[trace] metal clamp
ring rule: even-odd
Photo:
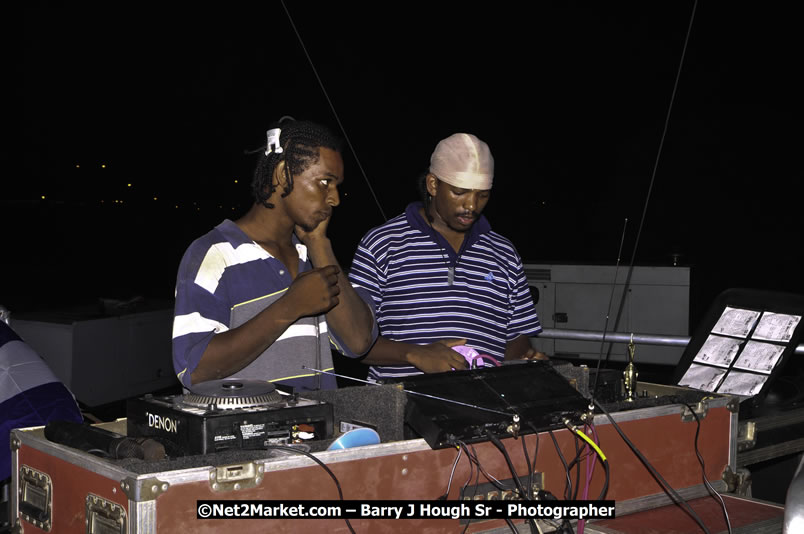
[[[111,534],[116,533],[123,534],[127,532],[126,522],[127,518],[125,508],[121,505],[91,493],[87,495],[85,502],[85,514],[86,534]]]
[[[258,486],[263,480],[265,468],[263,464],[257,464],[253,462],[223,466],[211,469],[209,475],[209,481],[211,489],[216,492],[225,492],[251,488]]]
[[[756,431],[756,421],[746,421],[738,424],[737,445],[737,450],[740,452],[752,449],[756,446],[756,440],[757,436]]]
[[[708,402],[704,399],[693,405],[695,415],[691,412],[687,406],[683,406],[681,418],[682,422],[694,422],[696,419],[695,414],[698,420],[704,420],[708,412]]]
[[[747,496],[750,495],[751,484],[752,480],[750,470],[743,468],[738,468],[736,472],[733,472],[730,467],[727,466],[722,475],[722,479],[727,485],[727,492],[743,496]]]
[[[52,526],[52,510],[53,488],[50,476],[23,464],[19,469],[19,514],[22,519],[48,533]]]

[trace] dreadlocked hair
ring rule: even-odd
[[[259,158],[251,184],[254,201],[268,208],[275,207],[268,200],[277,189],[272,180],[274,170],[280,162],[285,161],[284,169],[285,183],[282,194],[283,198],[290,194],[293,188],[293,177],[303,172],[319,160],[319,147],[328,148],[340,153],[342,148],[342,140],[324,126],[310,121],[298,121],[284,117],[268,129],[281,128],[279,141],[283,151],[278,153],[274,150],[265,156],[265,148],[261,149]]]

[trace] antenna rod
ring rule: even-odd
[[[354,157],[357,164],[373,198],[384,220],[387,221],[388,219],[380,203],[362,166],[354,148],[342,123],[316,69],[292,18],[285,4],[284,0],[280,0],[292,28],[298,39],[303,51],[335,118]]]
[[[591,399],[594,399],[597,392],[599,372],[603,354],[603,349],[605,345],[605,339],[608,327],[609,316],[616,286],[618,272],[628,220],[626,217],[624,221],[623,231],[621,235],[621,240],[618,251],[611,291],[610,298],[606,311],[606,316],[604,325],[603,334],[601,341],[601,346],[595,376],[595,381]],[[611,348],[613,343],[609,343],[609,351]]]
[[[639,226],[623,291],[619,304],[617,313],[613,329],[616,332],[619,326],[620,321],[632,275],[637,251],[645,219],[663,148],[669,126],[669,122],[675,99],[694,20],[697,8],[698,0],[695,0],[693,6],[683,47],[679,65],[677,71],[660,141],[655,160]],[[610,344],[606,357],[606,363],[609,359],[611,354],[612,346]]]

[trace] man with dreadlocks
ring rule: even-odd
[[[377,334],[370,297],[358,295],[339,267],[326,231],[334,207],[339,205],[338,187],[344,179],[340,140],[324,127],[311,122],[284,120],[268,131],[267,147],[260,155],[252,183],[253,205],[238,221],[225,220],[189,246],[181,261],[177,278],[173,341],[173,362],[178,378],[187,389],[201,382],[225,378],[258,379],[290,385],[299,390],[336,388],[334,376],[315,373],[305,367],[332,371],[331,343],[347,356],[356,357],[368,351]]]
[[[498,364],[505,360],[547,358],[531,347],[529,336],[539,334],[541,328],[523,270],[522,260],[509,240],[493,231],[482,212],[489,200],[495,164],[487,144],[471,134],[457,133],[439,142],[431,157],[429,171],[420,178],[423,201],[410,204],[403,214],[368,232],[361,241],[353,261],[349,276],[353,284],[370,292],[375,302],[380,336],[363,362],[372,365],[368,377],[374,380],[466,368],[470,358],[480,366]]]

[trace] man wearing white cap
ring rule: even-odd
[[[353,261],[349,277],[354,286],[368,290],[376,305],[380,336],[363,362],[372,365],[368,378],[375,380],[465,368],[468,360],[450,347],[465,345],[485,363],[498,364],[505,360],[546,357],[532,349],[529,338],[541,331],[520,258],[511,241],[493,231],[482,212],[489,200],[494,172],[494,161],[487,144],[471,134],[457,133],[439,142],[431,157],[429,172],[422,177],[422,202],[411,203],[402,214],[368,232],[361,241]]]

